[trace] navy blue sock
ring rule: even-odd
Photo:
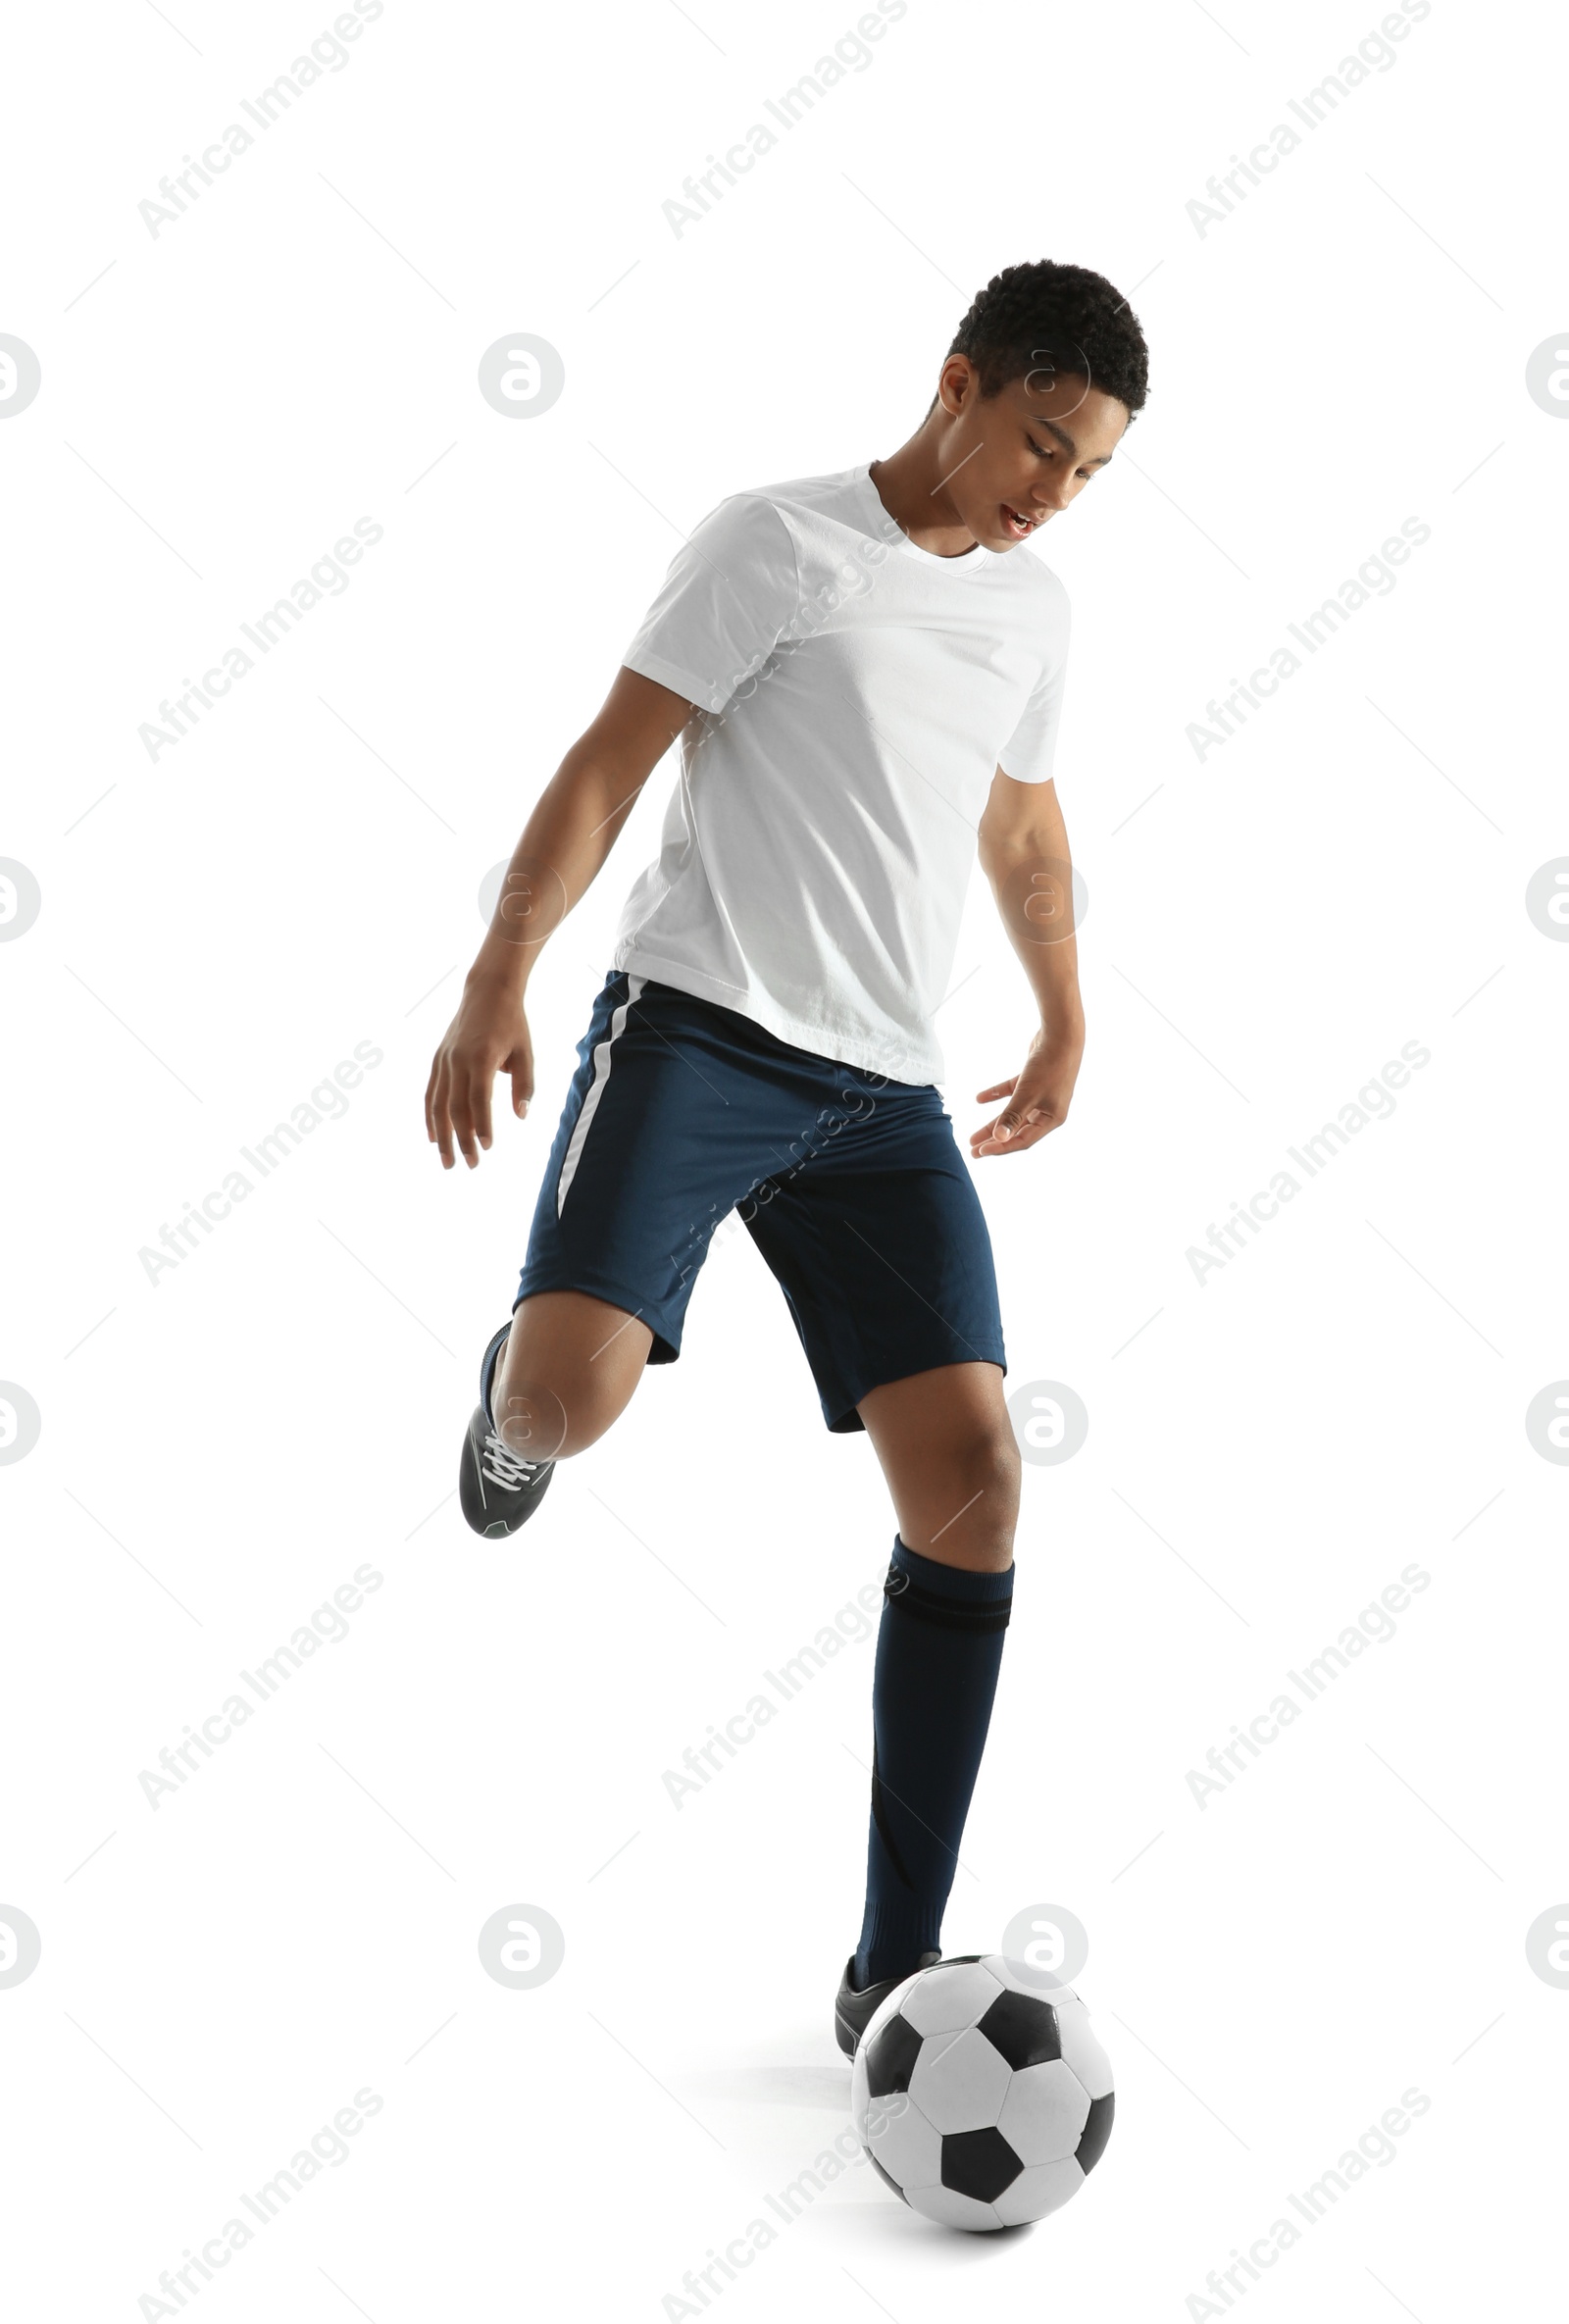
[[[854,1987],[912,1973],[922,1952],[938,1948],[941,1920],[987,1731],[1012,1598],[1013,1568],[997,1573],[957,1569],[913,1552],[895,1537],[878,1638],[874,1689],[874,1766],[865,1914],[853,1970]]]

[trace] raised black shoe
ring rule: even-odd
[[[835,2000],[835,2037],[841,2051],[853,2058],[867,2026],[884,2000],[905,1979],[895,1978],[874,1983],[859,1992],[851,1984],[854,1961],[853,1953],[846,1964]],[[920,1955],[916,1967],[920,1972],[936,1964],[941,1956],[937,1950],[931,1950]]]
[[[484,1537],[507,1537],[517,1532],[534,1512],[548,1488],[555,1460],[530,1461],[515,1453],[494,1430],[486,1409],[489,1386],[510,1327],[504,1326],[490,1340],[481,1363],[481,1399],[469,1423],[460,1465],[459,1501],[470,1529]]]
[[[518,1458],[493,1431],[482,1407],[477,1407],[470,1421],[462,1457],[459,1491],[463,1514],[472,1531],[486,1537],[505,1537],[516,1533],[533,1514],[548,1488],[555,1461],[531,1462]]]

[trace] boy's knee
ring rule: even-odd
[[[555,1363],[526,1375],[521,1364],[514,1371],[503,1362],[499,1384],[491,1392],[491,1407],[498,1434],[516,1456],[530,1461],[567,1457],[589,1447],[614,1424],[630,1398],[631,1389],[613,1374],[598,1375],[587,1365]]]
[[[1010,1563],[1020,1496],[1021,1462],[1012,1431],[1005,1426],[976,1431],[956,1444],[949,1459],[943,1497],[952,1503],[955,1513],[934,1538],[927,1552],[936,1559],[978,1564],[989,1570],[1004,1571]]]
[[[598,1300],[580,1293],[542,1293],[519,1303],[489,1400],[498,1435],[518,1457],[533,1460],[566,1457],[586,1448],[608,1430],[627,1405],[640,1376],[652,1339],[648,1327]]]
[[[1010,1550],[1019,1509],[1022,1472],[1020,1455],[1011,1428],[1003,1427],[989,1432],[976,1450],[976,1464],[986,1479],[984,1504],[999,1541]]]
[[[509,1377],[504,1363],[500,1379],[491,1389],[490,1407],[497,1434],[517,1458],[531,1461],[551,1460],[576,1447],[570,1442],[574,1433],[568,1404],[549,1384],[542,1381]]]

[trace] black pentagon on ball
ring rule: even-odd
[[[980,1955],[963,1955],[959,1956],[947,1956],[943,1958],[940,1965],[946,1967],[980,1962],[985,1957]]]
[[[1023,2167],[1021,2159],[995,2127],[943,2136],[941,2143],[941,2185],[983,2202],[992,2202],[1010,2186]]]
[[[1048,2001],[1009,1990],[1000,1995],[979,2021],[979,2029],[1015,2071],[1060,2059],[1062,2052],[1056,2013]]]
[[[900,2199],[908,2204],[908,2198],[888,2172],[868,2149],[867,2157],[874,2169],[885,2183]]]
[[[870,2041],[866,2052],[869,2095],[876,2097],[908,2091],[913,2068],[922,2046],[922,2037],[902,2015],[896,2011]]]
[[[1114,2109],[1114,2094],[1109,2093],[1092,2102],[1074,2157],[1086,2173],[1092,2169],[1103,2153],[1111,2133]]]

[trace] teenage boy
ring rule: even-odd
[[[976,299],[953,339],[923,424],[891,457],[725,499],[680,551],[599,711],[534,805],[427,1088],[427,1129],[446,1168],[490,1146],[493,1079],[506,1073],[519,1116],[535,1087],[524,994],[543,943],[599,871],[642,783],[679,735],[682,765],[657,858],[633,886],[550,1152],[511,1319],[488,1342],[460,1468],[462,1509],[477,1533],[510,1536],[536,1511],[558,1461],[589,1447],[624,1410],[646,1364],[677,1360],[686,1303],[716,1224],[735,1207],[784,1292],[831,1430],[870,1435],[898,1518],[876,1653],[871,1818],[864,1924],[835,1999],[835,2034],[848,2053],[892,1984],[933,1959],[988,1723],[1012,1594],[1019,1461],[1003,1394],[1004,1347],[987,1228],[936,1086],[944,1068],[931,1021],[948,989],[972,856],[978,855],[1040,1012],[1021,1069],[977,1093],[995,1112],[969,1136],[972,1158],[1023,1155],[1065,1120],[1083,1050],[1067,836],[1052,779],[1069,624],[1062,584],[1023,544],[1103,470],[1146,393],[1147,347],[1127,303],[1099,274],[1046,261],[1004,269]]]

